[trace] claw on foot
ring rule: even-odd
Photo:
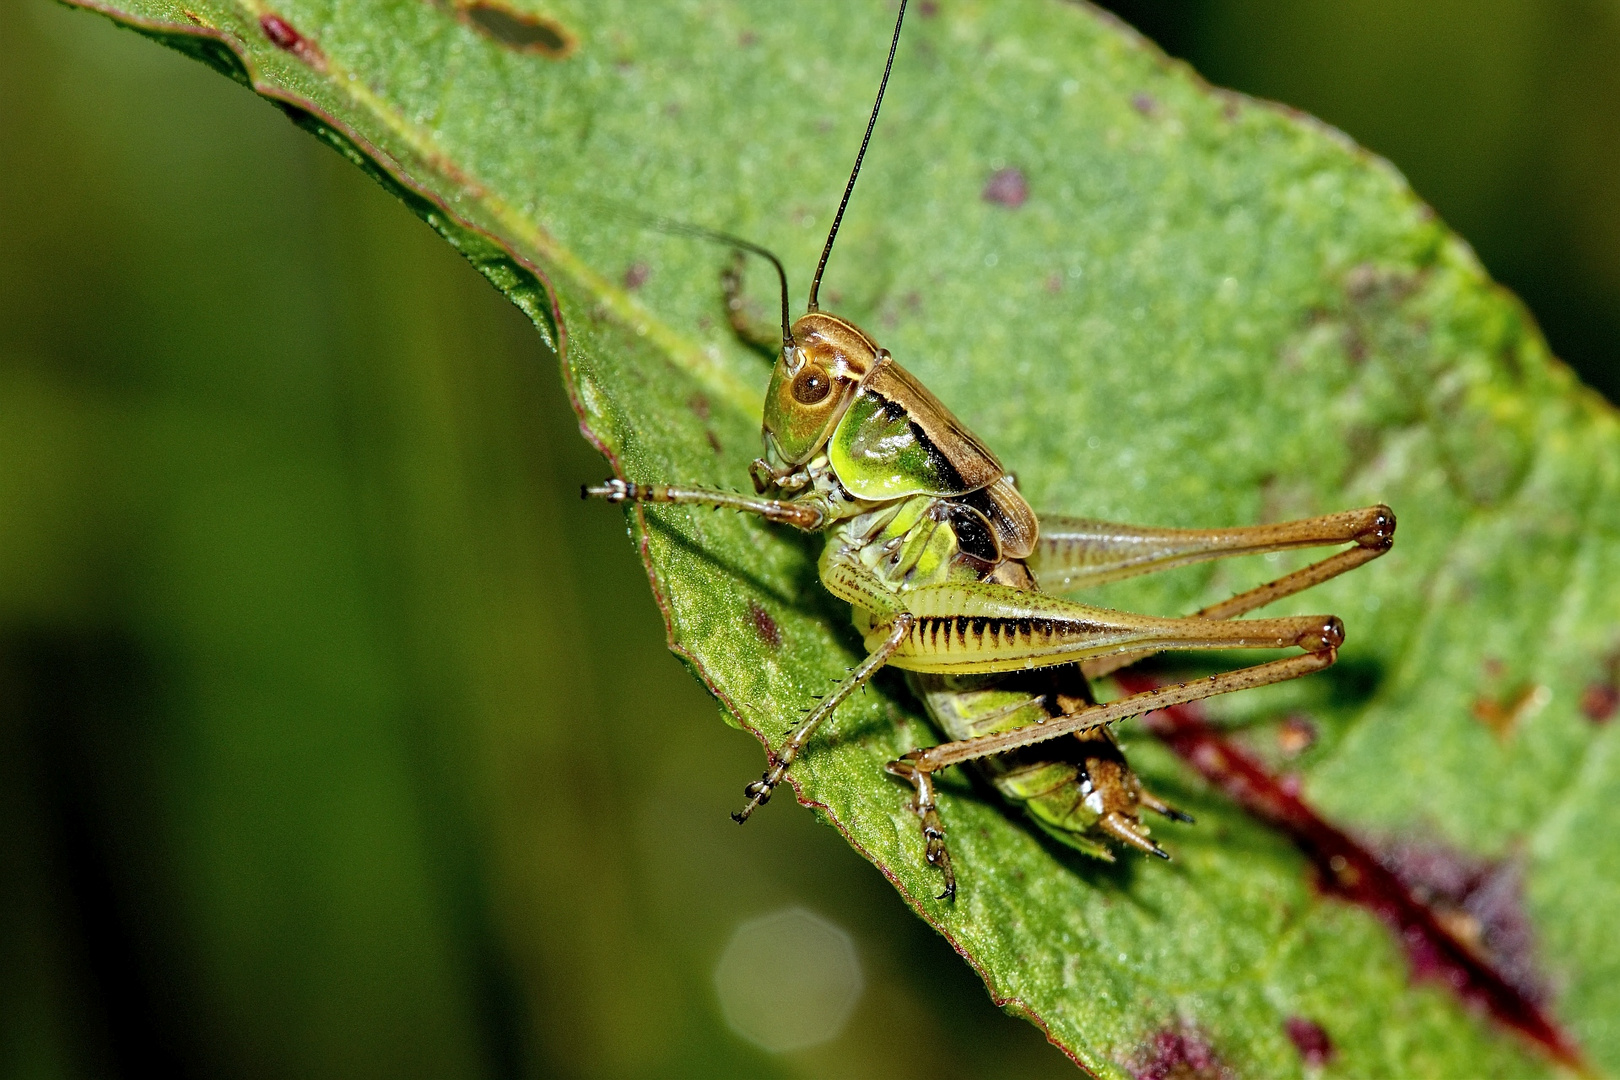
[[[732,813],[731,818],[739,824],[743,824],[755,810],[769,802],[774,789],[782,780],[786,770],[784,766],[778,766],[761,774],[760,780],[752,782],[745,787],[744,792],[748,799],[743,809]]]
[[[601,498],[611,503],[621,503],[634,497],[635,485],[616,478],[610,478],[599,485],[581,485],[581,499]]]

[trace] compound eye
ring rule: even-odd
[[[814,405],[825,399],[831,390],[831,384],[827,375],[818,368],[807,367],[796,376],[791,384],[791,393],[796,401],[804,405]]]

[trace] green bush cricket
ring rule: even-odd
[[[792,730],[733,817],[741,823],[769,798],[822,723],[885,664],[902,670],[934,723],[951,741],[907,753],[886,768],[912,785],[927,861],[943,874],[942,899],[955,898],[956,880],[934,791],[933,774],[951,765],[972,762],[990,784],[1057,840],[1098,858],[1113,859],[1110,840],[1168,859],[1140,819],[1141,808],[1191,820],[1144,788],[1125,760],[1107,725],[1152,710],[1303,676],[1334,664],[1345,631],[1334,615],[1233,619],[1375,559],[1392,547],[1396,518],[1382,505],[1278,524],[1218,529],[1167,529],[1035,514],[993,452],[866,332],[817,306],[818,288],[875,126],[900,38],[906,4],[902,2],[869,123],[812,280],[806,314],[790,323],[786,273],[777,257],[755,245],[703,229],[675,226],[764,257],[774,265],[781,290],[781,338],[762,417],[764,455],[749,468],[756,494],[611,479],[582,493],[614,502],[681,503],[733,509],[826,536],[818,573],[826,589],[849,604],[869,655]],[[1213,559],[1346,544],[1348,548],[1183,618],[1156,617],[1087,606],[1053,594]],[[1163,649],[1299,649],[1292,655],[1098,704],[1089,682]]]

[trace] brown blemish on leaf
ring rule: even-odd
[[[1063,276],[1061,272],[1054,272],[1049,274],[1045,281],[1045,288],[1048,293],[1055,294],[1061,292],[1063,284]]]
[[[711,405],[707,397],[700,393],[688,399],[687,406],[700,421],[707,422],[711,415]]]
[[[1580,711],[1592,722],[1602,724],[1611,719],[1620,708],[1620,652],[1607,658],[1604,677],[1594,681],[1586,686],[1579,700]]]
[[[1198,708],[1184,705],[1146,715],[1142,723],[1164,743],[1252,815],[1287,834],[1317,868],[1319,885],[1324,892],[1368,909],[1387,923],[1405,948],[1414,977],[1438,980],[1465,1000],[1482,1006],[1499,1022],[1533,1041],[1553,1058],[1579,1071],[1586,1068],[1579,1048],[1542,1008],[1540,998],[1520,988],[1526,977],[1515,958],[1523,954],[1525,939],[1515,939],[1507,911],[1517,909],[1518,892],[1497,881],[1476,902],[1483,914],[1462,908],[1482,923],[1492,918],[1501,924],[1501,969],[1493,965],[1498,949],[1491,947],[1489,959],[1456,935],[1453,919],[1428,906],[1401,877],[1368,848],[1319,816],[1304,800],[1288,791],[1258,761],[1207,724]],[[1123,691],[1133,693],[1156,688],[1157,679],[1133,671],[1115,677]]]
[[[779,650],[782,643],[780,630],[774,618],[761,606],[751,598],[749,602],[749,614],[756,631],[762,642],[773,651]]]
[[[1303,1063],[1309,1067],[1320,1067],[1327,1064],[1335,1055],[1335,1048],[1325,1029],[1320,1024],[1301,1016],[1290,1016],[1285,1020],[1284,1031],[1299,1052]]]
[[[758,40],[758,36],[753,30],[748,30],[740,33],[738,39],[739,46],[746,48],[756,44]]]
[[[1132,96],[1131,103],[1132,107],[1143,116],[1152,117],[1157,113],[1158,107],[1157,101],[1152,95],[1145,92],[1138,92]]]
[[[1544,1005],[1550,997],[1547,981],[1536,968],[1533,927],[1524,909],[1522,868],[1516,859],[1492,860],[1478,858],[1439,842],[1402,839],[1382,847],[1379,859],[1408,888],[1416,899],[1430,907],[1447,930],[1474,954],[1491,965],[1527,999]],[[1414,955],[1414,964],[1429,959],[1420,952]]]
[[[720,455],[724,452],[719,439],[712,429],[705,428],[705,436],[707,441],[716,455]]]
[[[1595,723],[1606,723],[1620,708],[1620,687],[1612,681],[1604,681],[1591,683],[1584,689],[1580,699],[1580,709],[1585,716]]]
[[[1130,1071],[1135,1080],[1231,1080],[1236,1075],[1219,1058],[1210,1044],[1195,1031],[1183,1029],[1157,1031],[1141,1049]]]
[[[623,283],[626,290],[634,291],[640,288],[650,278],[650,268],[647,264],[638,261],[631,264],[626,270],[623,276]]]
[[[526,12],[521,12],[491,0],[473,0],[455,3],[455,11],[464,23],[490,39],[515,51],[537,54],[552,59],[564,59],[577,48],[577,37],[555,19]]]
[[[1489,729],[1501,740],[1508,740],[1523,721],[1545,704],[1550,695],[1548,688],[1534,683],[1523,683],[1497,695],[1481,694],[1474,699],[1470,711],[1474,718]]]
[[[1287,716],[1279,725],[1276,734],[1278,747],[1284,755],[1291,758],[1296,757],[1312,747],[1317,740],[1317,732],[1313,723],[1307,717],[1296,715]]]
[[[1029,194],[1027,179],[1022,171],[1013,167],[999,169],[992,174],[985,186],[981,196],[984,201],[1004,206],[1010,209],[1017,209],[1026,202]]]
[[[317,71],[324,71],[326,66],[324,55],[315,43],[300,33],[285,19],[273,13],[266,13],[258,19],[261,30],[269,41],[278,48],[291,53]]]

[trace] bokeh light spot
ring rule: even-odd
[[[844,929],[801,907],[791,907],[740,923],[720,956],[715,971],[715,982],[723,1017],[738,1035],[768,1051],[780,1053],[809,1047],[832,1040],[841,1032],[865,985],[854,942]]]

